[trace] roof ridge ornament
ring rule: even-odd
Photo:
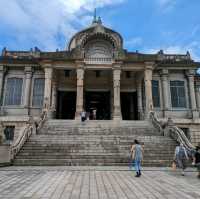
[[[102,21],[100,15],[97,19],[97,10],[95,7],[94,12],[94,14],[92,24],[99,25],[97,24],[101,25],[102,23]]]
[[[97,18],[96,11],[96,7],[94,10],[94,14],[92,24],[97,23]]]

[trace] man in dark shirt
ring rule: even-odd
[[[197,168],[198,176],[196,177],[200,178],[200,146],[197,146],[194,154],[194,158],[193,163]]]

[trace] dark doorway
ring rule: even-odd
[[[93,119],[93,110],[96,110],[96,119],[99,120],[109,120],[110,118],[110,92],[86,92],[85,95],[85,104],[86,112],[90,113],[89,114],[90,119]]]
[[[122,119],[125,120],[137,120],[138,118],[137,101],[137,93],[135,92],[121,92],[121,107]]]
[[[62,91],[58,91],[58,98],[57,115],[57,119],[73,119],[75,118],[76,104],[76,92],[70,92]]]

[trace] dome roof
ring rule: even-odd
[[[123,49],[123,40],[121,35],[117,32],[102,25],[102,22],[100,16],[97,20],[96,17],[95,17],[91,25],[87,28],[75,34],[71,39],[68,46],[68,50],[71,51],[74,49],[79,48],[84,49],[84,48],[88,42],[98,40],[103,40],[110,43],[113,47],[115,50]]]

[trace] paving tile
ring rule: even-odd
[[[196,173],[192,170],[188,171],[185,176],[181,176],[179,172],[172,172],[168,169],[160,168],[144,168],[141,178],[135,178],[135,172],[121,167],[77,167],[79,168],[71,167],[10,167],[6,168],[0,168],[0,199],[177,199],[200,199],[200,180],[196,178]]]

